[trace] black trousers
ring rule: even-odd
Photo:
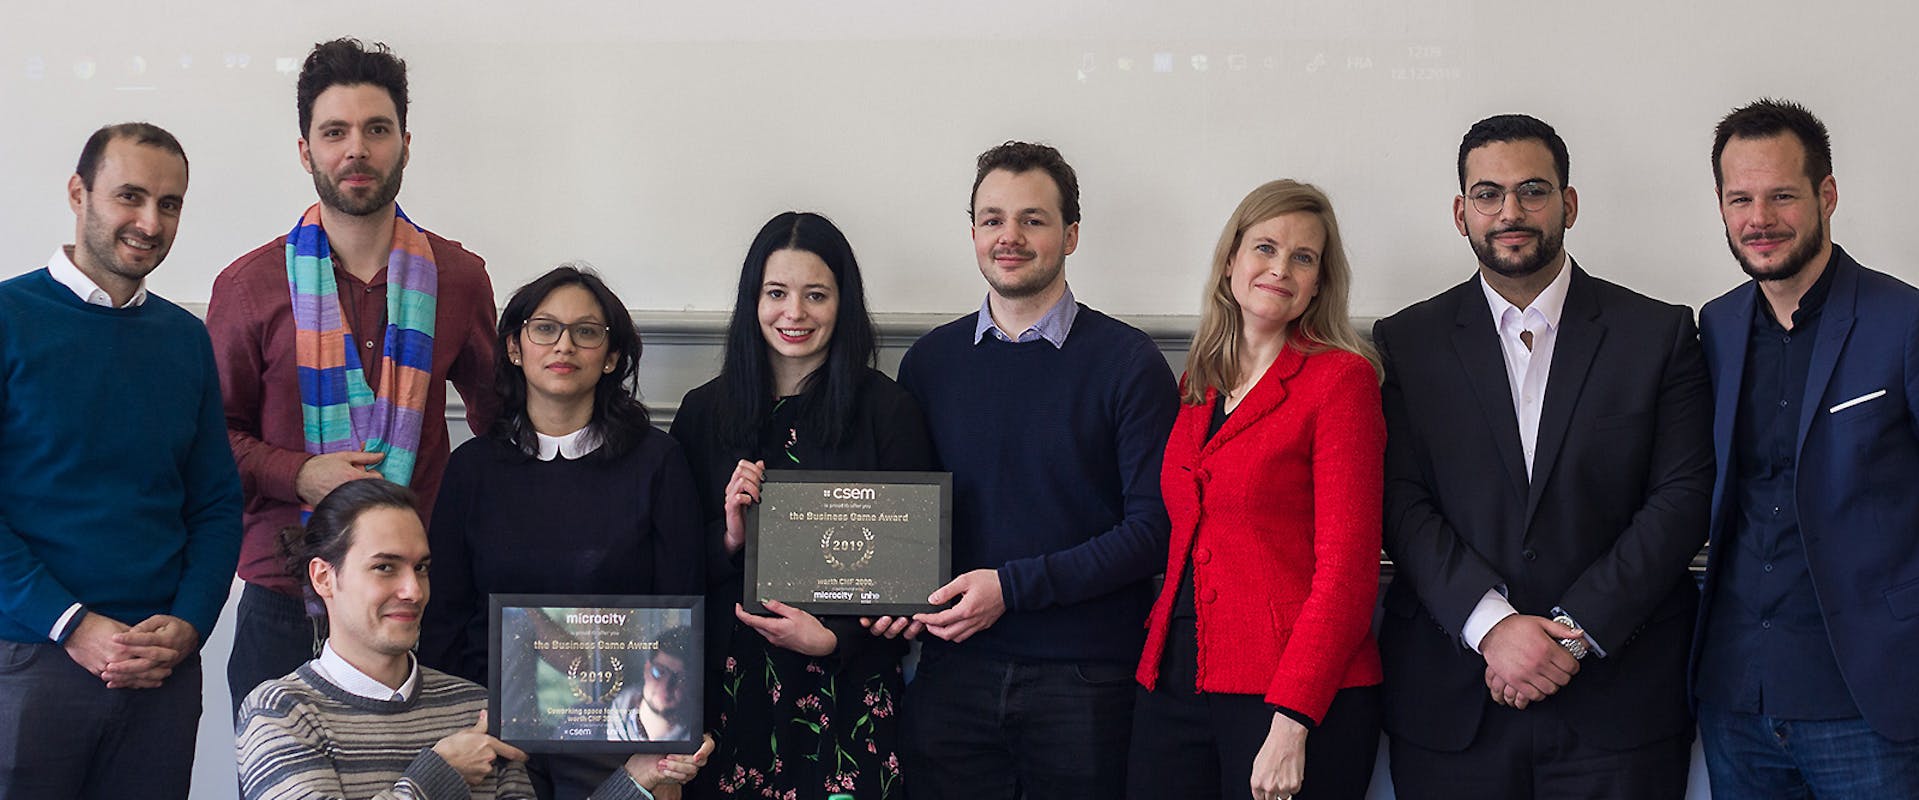
[[[902,704],[901,724],[906,742],[903,775],[913,800],[1076,800],[1111,800],[1124,790],[1135,689],[1131,664],[1112,662],[1071,663],[1010,661],[948,651],[922,660]]]
[[[325,635],[325,622],[308,617],[300,600],[245,582],[235,616],[235,638],[227,666],[227,672],[231,701],[230,716],[237,716],[241,701],[260,683],[284,677],[317,655]]]
[[[1503,798],[1510,800],[1683,800],[1685,794],[1691,759],[1691,732],[1627,750],[1607,750],[1582,740],[1575,727],[1538,707],[1518,711],[1489,703],[1476,736],[1466,750],[1454,753],[1429,750],[1396,738],[1390,744],[1390,765],[1396,798],[1403,800],[1451,800],[1455,798]]]
[[[1196,644],[1193,619],[1174,619],[1158,687],[1153,691],[1139,690],[1134,719],[1127,796],[1139,800],[1167,798],[1249,798],[1252,762],[1266,739],[1275,713],[1261,696],[1195,692]],[[1293,796],[1301,800],[1364,800],[1374,771],[1383,714],[1379,686],[1347,688],[1338,692],[1324,717],[1307,737],[1302,788]]]
[[[113,689],[73,661],[62,646],[50,642],[22,643],[0,640],[0,796],[11,800],[121,798],[184,798],[188,797],[202,698],[202,669],[198,654],[187,657],[159,687],[148,689]]]
[[[621,771],[628,756],[617,754],[532,754],[526,764],[527,772],[539,800],[585,800],[599,787],[617,772]]]

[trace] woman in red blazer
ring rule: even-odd
[[[1136,676],[1144,688],[1135,711],[1129,796],[1137,798],[1247,796],[1260,800],[1363,797],[1370,781],[1379,734],[1381,667],[1370,627],[1377,590],[1385,436],[1375,355],[1350,325],[1346,306],[1351,277],[1329,199],[1314,186],[1282,180],[1264,184],[1242,201],[1220,237],[1183,383],[1183,404],[1164,453],[1161,488],[1173,527],[1165,585],[1150,615],[1147,643]]]

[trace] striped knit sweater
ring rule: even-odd
[[[507,761],[481,786],[471,787],[431,747],[440,740],[471,726],[488,702],[484,687],[422,666],[418,689],[409,701],[382,701],[355,696],[318,675],[308,662],[286,677],[260,684],[240,706],[237,745],[242,790],[247,800],[359,800],[364,797],[379,800],[521,800],[535,797],[522,764]],[[623,771],[616,771],[592,796],[596,800],[644,800],[645,796]]]

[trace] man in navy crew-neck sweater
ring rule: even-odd
[[[903,707],[912,792],[919,798],[1110,798],[1123,794],[1134,695],[1133,670],[1143,644],[1143,621],[1153,599],[1150,577],[1162,569],[1170,527],[1158,492],[1161,455],[1177,408],[1176,386],[1164,357],[1145,333],[1076,302],[1064,279],[1063,261],[1076,247],[1079,215],[1077,178],[1055,148],[1012,141],[981,154],[970,210],[975,256],[991,290],[980,310],[926,334],[903,357],[899,380],[922,404],[941,465],[954,474],[953,580],[931,596],[934,604],[959,601],[951,608],[913,618],[931,634]]]
[[[183,151],[175,137],[151,124],[130,123],[102,128],[87,142],[67,190],[77,220],[75,244],[55,251],[44,268],[0,283],[0,722],[0,796],[76,798],[187,797],[201,702],[200,644],[209,635],[228,592],[240,541],[240,485],[226,437],[217,373],[206,328],[188,312],[144,289],[144,278],[164,260],[176,231],[189,171]]]

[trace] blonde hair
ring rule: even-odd
[[[1326,239],[1318,277],[1318,292],[1288,331],[1289,344],[1309,354],[1337,349],[1360,355],[1373,365],[1376,375],[1384,376],[1375,350],[1352,326],[1348,311],[1348,298],[1352,275],[1329,197],[1314,185],[1283,178],[1263,184],[1247,195],[1233,212],[1216,245],[1209,278],[1203,295],[1200,319],[1187,358],[1182,402],[1195,405],[1204,402],[1208,388],[1224,393],[1239,384],[1242,312],[1232,292],[1228,266],[1249,227],[1285,214],[1303,212],[1314,214],[1325,229]]]

